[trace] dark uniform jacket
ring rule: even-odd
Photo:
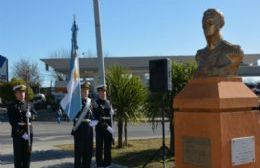
[[[94,103],[94,118],[99,121],[97,125],[98,128],[102,128],[105,129],[109,126],[112,126],[111,111],[112,111],[111,106],[111,104],[109,100],[107,100],[97,99]]]
[[[27,133],[27,129],[26,120],[27,122],[26,114],[27,110],[25,102],[20,102],[22,101],[15,100],[14,102],[8,105],[8,110],[7,112],[10,125],[11,123],[12,128],[12,132],[11,136],[14,137],[20,137],[25,133]],[[30,133],[33,134],[32,124],[31,126],[30,124]],[[31,118],[29,119],[30,123],[31,123]]]
[[[87,133],[86,130],[91,129],[93,129],[89,126],[89,122],[93,119],[92,108],[92,107],[90,104],[89,110],[88,108],[87,114],[84,118],[83,120],[76,131],[71,133],[73,134],[71,135],[77,135],[75,134],[84,135]],[[75,126],[80,116],[83,112],[85,109],[86,111],[85,107],[87,103],[86,99],[82,99],[82,108],[81,110],[77,115],[74,120],[74,124],[73,125]],[[91,102],[90,103],[91,105]]]

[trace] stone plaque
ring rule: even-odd
[[[184,163],[193,165],[198,166],[202,168],[210,168],[211,166],[211,144],[210,139],[206,138],[187,137],[183,137],[182,139],[183,143],[183,159]]]
[[[250,163],[255,162],[255,137],[253,136],[251,136],[249,137],[235,138],[231,140],[231,144],[232,160],[232,165],[235,166]]]

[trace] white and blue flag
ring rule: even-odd
[[[72,120],[73,120],[81,109],[81,91],[80,82],[79,67],[79,63],[77,53],[77,48],[78,50],[76,38],[77,32],[78,29],[74,18],[74,23],[72,29],[72,47],[70,65],[70,73],[69,80],[67,86],[67,93],[63,99],[61,100],[60,104],[63,109],[71,121]]]

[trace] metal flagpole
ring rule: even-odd
[[[31,135],[30,124],[30,120],[31,114],[29,104],[29,70],[27,70],[26,73],[26,106],[27,110],[26,115],[26,123],[27,127],[28,141],[28,152],[31,153],[31,146],[32,148],[31,144],[32,146],[31,141]]]
[[[100,22],[99,7],[99,1],[97,0],[93,0],[94,12],[95,22],[96,40],[97,53],[98,59],[98,84],[105,84],[105,75],[104,60],[102,46],[101,28]]]

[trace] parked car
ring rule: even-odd
[[[32,99],[33,105],[35,110],[38,110],[46,108],[46,98],[44,94],[40,93],[38,94],[36,94],[33,99],[33,101]]]

